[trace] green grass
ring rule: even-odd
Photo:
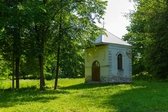
[[[59,79],[59,89],[54,91],[53,88],[54,81],[46,81],[47,86],[47,90],[42,92],[38,90],[39,81],[35,80],[21,80],[21,89],[13,91],[9,89],[11,85],[11,81],[7,80],[0,80],[0,112],[168,112],[168,82],[150,81],[151,82],[143,81],[135,81],[131,84],[84,84],[84,79]]]

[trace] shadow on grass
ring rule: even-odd
[[[167,85],[168,83],[152,82],[139,82],[141,83],[136,83],[132,85],[136,88],[134,88],[129,90],[122,91],[119,93],[113,95],[109,95],[105,101],[102,105],[103,105],[110,109],[110,108],[115,107],[117,110],[117,112],[168,112],[168,87]]]
[[[18,90],[7,89],[5,90],[0,89],[0,107],[11,107],[17,105],[23,105],[27,103],[36,102],[38,102],[45,103],[55,99],[59,98],[58,95],[59,94],[68,94],[68,92],[63,90],[49,90],[41,91],[39,90],[35,87],[30,87],[28,88],[22,88]]]
[[[85,89],[98,88],[109,86],[116,85],[118,84],[104,83],[89,83],[91,84],[87,83],[81,83],[79,84],[73,85],[65,87],[61,87],[60,89],[66,90],[66,89],[70,90],[74,90]]]

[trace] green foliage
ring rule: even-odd
[[[9,78],[7,77],[11,74],[11,70],[9,69],[10,65],[8,62],[3,59],[2,55],[0,55],[0,77],[1,75],[0,79],[3,78]]]
[[[34,77],[36,78],[40,78],[40,85],[43,89],[44,85],[44,74],[47,79],[52,79],[55,74],[55,67],[59,68],[61,77],[84,77],[84,60],[83,49],[89,45],[102,31],[104,29],[98,28],[95,24],[96,21],[100,22],[105,11],[106,6],[106,2],[101,0],[88,0],[84,1],[68,0],[30,0],[26,1],[22,0],[16,1],[9,1],[0,0],[0,48],[1,46],[0,52],[3,57],[4,62],[10,62],[9,66],[7,66],[7,69],[13,72],[11,76],[15,76],[17,84],[16,84],[19,89],[19,78],[23,78],[25,79]],[[59,54],[60,62],[57,66],[58,57],[55,57]],[[57,52],[59,48],[61,52]]]
[[[83,76],[84,74],[84,60],[83,49],[87,46],[88,46],[90,42],[94,40],[102,31],[102,29],[98,28],[95,24],[96,21],[100,21],[102,18],[106,4],[106,2],[89,0],[87,1],[69,1],[69,3],[66,2],[68,1],[61,0],[58,6],[60,10],[59,14],[55,16],[55,23],[54,21],[51,27],[53,29],[51,43],[52,48],[55,49],[55,54],[58,55],[56,56],[58,62],[60,58],[60,62],[57,63],[59,68],[60,74],[58,74],[62,77],[72,77]]]
[[[142,73],[135,74],[133,77],[134,80],[145,80],[150,81],[154,79],[152,75],[147,72],[140,72]]]
[[[55,91],[52,91],[53,81],[45,81],[48,88],[47,90],[42,92],[37,89],[39,81],[37,80],[21,80],[21,89],[13,91],[9,89],[11,81],[4,80],[4,81],[0,80],[1,85],[0,86],[0,111],[5,112],[15,112],[13,111],[21,112],[25,112],[29,111],[33,112],[37,112],[41,111],[42,112],[46,111],[49,112],[53,112],[57,111],[59,112],[72,111],[87,112],[85,111],[92,112],[151,112],[155,111],[160,112],[167,112],[168,108],[167,105],[168,99],[168,95],[167,82],[151,81],[150,82],[146,81],[135,81],[131,84],[86,84],[84,83],[84,79],[59,79],[59,89]],[[5,90],[1,89],[5,87]]]
[[[139,0],[137,3],[137,7],[136,12],[131,15],[131,24],[128,29],[129,32],[124,38],[133,45],[133,64],[136,68],[134,73],[146,71],[150,73],[159,78],[165,79],[168,75],[167,69],[168,65],[168,56],[167,58],[168,52],[168,48],[167,44],[168,40],[167,35],[168,35],[167,30],[168,21],[167,17],[168,13],[168,4],[166,0],[149,0],[143,1],[145,0]]]

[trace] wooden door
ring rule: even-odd
[[[100,81],[100,65],[98,61],[94,61],[92,65],[92,81]]]

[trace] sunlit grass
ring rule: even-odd
[[[0,80],[0,112],[168,112],[168,82],[161,82],[153,81],[149,82],[145,81],[135,81],[131,84],[84,84],[84,79],[59,79],[59,89],[54,91],[53,89],[54,81],[46,81],[46,91],[39,91],[39,80],[21,80],[21,89],[13,91],[9,89],[7,89],[11,87],[11,80],[6,80],[4,81]]]

